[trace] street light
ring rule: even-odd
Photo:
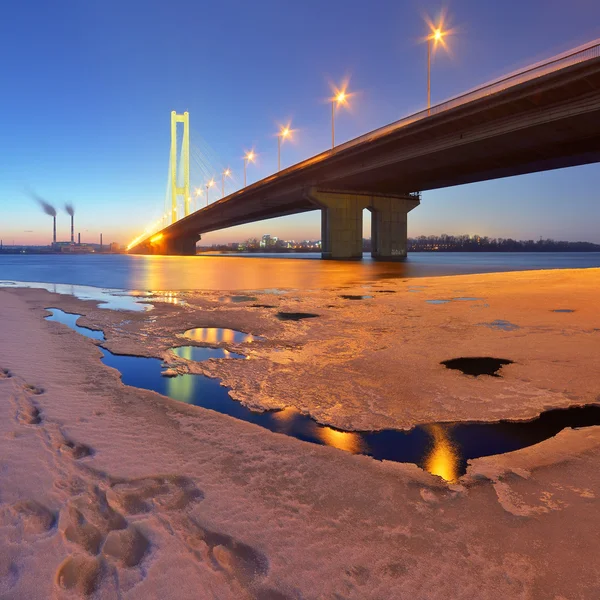
[[[215,183],[214,179],[212,179],[206,183],[206,206],[208,206],[209,200],[209,189],[215,185]]]
[[[227,168],[223,171],[222,176],[222,197],[225,197],[224,187],[225,183],[225,177],[230,177],[231,175],[231,170],[228,168]]]
[[[431,103],[431,56],[439,44],[445,46],[444,37],[452,32],[443,30],[443,22],[436,27],[429,23],[431,31],[430,35],[428,35],[426,39],[427,43],[427,104],[428,114],[430,113]],[[431,43],[433,40],[433,50],[431,47]]]
[[[281,142],[291,135],[292,131],[290,130],[289,126],[281,127],[280,131],[277,135],[278,141],[278,171],[282,170],[281,169],[281,163],[280,159],[281,151]]]
[[[244,159],[244,187],[246,187],[247,183],[246,172],[247,164],[250,162],[254,162],[256,156],[253,150],[250,151],[245,154]]]
[[[340,90],[335,90],[335,95],[331,98],[332,114],[332,150],[335,145],[335,112],[338,106],[347,104],[347,101],[349,96],[346,92],[346,88],[345,87]]]

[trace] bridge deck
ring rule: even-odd
[[[318,209],[307,193],[311,189],[348,191],[385,195],[427,190],[515,175],[596,162],[600,160],[600,41],[576,50],[412,116],[362,136],[297,164],[234,193],[178,221],[163,230],[163,236],[172,237],[200,234],[250,222]],[[147,239],[130,250],[135,253],[150,250]]]

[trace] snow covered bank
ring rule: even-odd
[[[568,430],[540,445],[503,456],[476,460],[461,485],[451,486],[413,466],[376,461],[274,434],[249,424],[122,385],[116,372],[102,365],[96,342],[43,319],[45,305],[88,315],[79,324],[104,328],[109,350],[160,356],[185,329],[196,326],[231,327],[267,338],[242,348],[251,360],[184,364],[188,369],[218,373],[240,398],[263,406],[292,404],[325,420],[357,428],[440,421],[447,418],[527,418],[544,408],[594,401],[598,394],[598,270],[420,280],[417,292],[406,283],[368,288],[373,300],[340,300],[339,295],[361,292],[353,288],[258,299],[274,309],[222,303],[212,294],[188,294],[186,306],[158,305],[149,313],[116,313],[95,308],[95,304],[38,290],[0,291],[0,598],[35,598],[94,596],[100,598],[324,598],[372,599],[405,598],[591,597],[599,582],[597,519],[599,487],[600,429]],[[440,366],[439,361],[466,355],[498,356],[516,361],[502,368],[503,378],[470,378]],[[320,318],[284,323],[274,317],[277,311],[320,313]],[[483,298],[431,306],[424,300],[450,297]],[[520,328],[508,331],[481,324],[506,320]],[[555,308],[572,308],[575,313],[552,313]]]

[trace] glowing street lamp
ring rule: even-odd
[[[281,128],[279,133],[277,134],[278,142],[278,171],[282,170],[281,169],[281,163],[280,159],[281,151],[281,142],[287,138],[291,136],[292,131],[290,130],[289,125]]]
[[[444,37],[451,33],[451,31],[443,31],[443,21],[437,27],[429,22],[429,26],[432,32],[426,37],[427,45],[427,103],[428,115],[431,105],[431,56],[439,44],[445,47]],[[433,43],[433,50],[432,47],[432,41]]]
[[[231,175],[231,170],[228,168],[227,168],[223,171],[222,176],[222,197],[225,197],[224,184],[225,186],[225,177],[230,177]]]
[[[337,108],[341,105],[346,105],[349,96],[346,92],[345,87],[340,90],[335,90],[335,95],[331,98],[332,114],[332,150],[335,145],[335,112]]]
[[[244,187],[246,187],[247,183],[246,172],[247,166],[249,162],[254,162],[256,156],[253,150],[250,151],[245,154],[244,159]]]
[[[215,185],[215,183],[214,179],[210,179],[212,180],[208,181],[205,187],[206,187],[206,206],[208,206],[209,200],[209,189]]]

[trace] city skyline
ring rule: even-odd
[[[326,149],[330,145],[329,82],[338,84],[350,71],[351,106],[336,116],[336,144],[423,108],[426,101],[424,36],[427,31],[424,13],[436,19],[440,3],[424,2],[401,8],[387,1],[370,8],[366,23],[361,5],[334,2],[320,11],[312,47],[303,44],[301,21],[315,12],[311,1],[295,9],[284,31],[274,30],[272,39],[252,38],[245,25],[252,24],[256,34],[270,30],[279,13],[269,2],[250,8],[241,6],[229,21],[228,32],[248,41],[249,55],[240,66],[225,46],[210,59],[199,57],[190,38],[191,24],[185,22],[173,48],[157,34],[166,32],[174,17],[157,3],[150,3],[138,27],[127,29],[138,15],[135,2],[126,7],[110,2],[102,8],[71,9],[63,15],[71,26],[58,24],[63,8],[40,5],[34,17],[24,7],[10,6],[11,25],[0,42],[6,56],[26,29],[28,45],[5,67],[24,92],[0,99],[0,108],[14,117],[6,128],[0,159],[5,167],[0,189],[4,217],[0,223],[0,237],[7,243],[50,243],[51,222],[26,194],[27,186],[59,208],[68,200],[76,206],[76,229],[86,241],[96,241],[102,231],[106,240],[126,243],[145,228],[162,209],[168,164],[170,110],[189,110],[192,134],[200,132],[196,142],[213,148],[218,161],[232,168],[238,188],[241,184],[243,151],[255,147],[259,160],[248,168],[249,183],[276,172],[278,125],[291,121],[295,139],[282,145],[282,168]],[[475,232],[492,237],[539,237],[600,242],[596,223],[600,213],[593,191],[600,185],[600,167],[591,165],[423,193],[422,205],[409,215],[408,235]],[[473,2],[455,2],[448,8],[448,24],[456,31],[449,43],[450,53],[436,52],[432,68],[432,100],[433,104],[499,76],[599,36],[600,8],[588,1],[578,0],[565,9],[559,2],[505,3],[502,12]],[[263,230],[278,229],[282,238],[319,239],[321,217],[315,212],[237,227],[204,235],[201,244],[223,243],[260,235]],[[68,240],[69,219],[59,211],[57,239]],[[224,18],[225,8],[206,8],[216,23]],[[178,81],[188,66],[204,75]],[[209,29],[207,46],[215,47],[220,34]],[[52,67],[43,70],[40,52],[49,52]],[[193,16],[202,15],[192,3],[178,2]],[[52,39],[62,32],[68,41],[57,46]],[[354,44],[355,39],[370,40],[371,44]],[[294,48],[302,48],[302,56],[293,55]],[[577,212],[570,207],[572,197],[577,203]],[[275,52],[275,48],[289,48],[292,52]],[[156,87],[157,73],[165,83]],[[92,24],[90,35],[80,33]],[[370,236],[367,217],[364,234]]]

